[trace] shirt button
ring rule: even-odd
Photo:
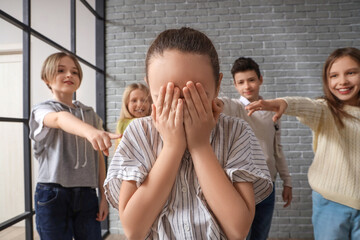
[[[188,231],[190,230],[189,226],[186,224],[185,223],[184,228],[187,232]]]
[[[183,187],[182,190],[183,194],[184,193],[187,191],[186,187]]]

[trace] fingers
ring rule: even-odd
[[[219,116],[223,109],[223,104],[221,105],[220,106],[218,101],[222,102],[221,103],[223,102],[217,99],[214,99],[212,102],[212,109],[213,115],[217,123],[217,121]]]
[[[283,206],[284,208],[289,206],[291,204],[292,198],[291,196],[286,196],[286,198],[285,196],[283,200],[285,203]]]
[[[174,88],[174,84],[171,82],[170,82],[167,84],[165,98],[163,103],[162,104],[162,115],[167,116],[168,116],[171,109],[172,104],[173,102]]]
[[[192,97],[190,91],[191,90],[187,87],[184,87],[183,89],[183,93],[186,104],[186,112],[185,110],[186,115],[185,115],[187,120],[191,120],[192,118],[193,113],[195,115],[193,116],[194,118],[197,114],[195,108],[194,101],[193,103]]]
[[[248,116],[250,116],[257,110],[249,110],[248,112]]]
[[[291,203],[292,199],[292,188],[290,187],[284,186],[283,193],[282,191],[282,195],[283,201],[286,203],[282,206],[284,207],[288,207]]]
[[[159,93],[156,104],[156,116],[160,116],[162,112],[163,108],[163,104],[165,97],[166,92],[166,88],[163,86],[161,86],[159,92]]]
[[[265,109],[264,107],[265,101],[261,100],[257,100],[259,101],[255,101],[246,106],[245,109],[249,111],[249,113],[251,113],[252,115],[253,112]]]
[[[274,123],[275,122],[276,122],[281,118],[282,114],[278,113],[275,113],[272,119]]]
[[[89,140],[91,144],[95,151],[103,151],[103,153],[107,156],[109,155],[109,151],[108,150],[112,145],[111,139],[117,139],[122,137],[122,134],[117,134],[100,130],[96,130],[90,140],[90,137]]]
[[[175,115],[177,109],[178,101],[180,97],[180,89],[176,87],[174,90],[174,94],[172,99],[170,113],[173,115]]]
[[[109,156],[109,149],[105,149],[104,151],[103,149],[103,152],[105,156]]]
[[[109,132],[107,132],[110,139],[117,139],[122,137],[122,134],[117,134]]]
[[[98,214],[97,212],[97,216],[96,220],[100,222],[105,220],[106,216],[107,215],[103,212],[99,212]]]
[[[175,117],[178,101],[180,97],[180,89],[174,86],[173,82],[169,82],[166,87],[164,86],[163,85],[160,89],[159,94],[156,105],[153,109],[152,114],[153,120],[155,120],[161,116],[162,117],[167,118],[171,117],[173,118]]]
[[[99,206],[99,213],[98,211],[97,216],[96,220],[98,221],[102,221],[105,220],[109,212],[108,205],[105,199],[105,195],[104,197],[103,195],[104,198],[101,199]]]
[[[156,122],[156,109],[157,109],[155,105],[156,104],[152,104],[151,106],[152,108],[151,115],[153,122]]]
[[[212,113],[212,104],[209,103],[208,97],[203,87],[200,83],[196,83],[196,88],[201,100],[202,104],[203,105],[205,109],[205,113]],[[196,92],[193,93],[196,94]]]
[[[183,124],[184,114],[184,106],[183,101],[182,99],[178,99],[177,102],[176,110],[175,121],[175,126],[179,126]]]
[[[186,102],[183,102],[184,107],[182,108],[184,108],[183,113],[184,118],[184,122],[191,122],[191,118],[188,107]]]
[[[183,89],[184,96],[188,110],[191,117],[192,114],[192,118],[196,117],[205,118],[211,113],[212,113],[212,106],[209,101],[206,93],[202,85],[199,83],[194,84],[192,81],[188,81]]]

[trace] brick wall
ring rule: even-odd
[[[263,97],[270,98],[299,95],[313,98],[322,94],[321,77],[321,69],[326,58],[335,48],[349,46],[360,47],[360,0],[263,0],[223,1],[189,0],[185,3],[181,0],[106,0],[106,31],[107,109],[108,129],[114,131],[121,106],[121,100],[124,87],[133,82],[144,81],[144,61],[146,52],[151,42],[157,34],[166,29],[187,26],[200,30],[209,36],[217,48],[224,76],[221,88],[221,95],[239,97],[233,86],[230,71],[233,61],[240,56],[250,56],[259,63],[265,81],[261,89]],[[276,181],[276,203],[270,235],[273,238],[312,238],[311,211],[311,190],[307,181],[307,171],[313,157],[311,131],[298,122],[295,118],[284,116],[282,120],[282,143],[293,179],[293,202],[291,207],[284,209],[281,197],[282,182]],[[112,210],[110,216],[112,233],[122,233],[117,212]]]

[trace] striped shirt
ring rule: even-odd
[[[192,161],[190,153],[185,150],[173,188],[165,205],[149,231],[146,239],[226,239],[225,235],[216,221],[208,205],[200,187]],[[256,204],[266,198],[272,191],[272,183],[262,151],[257,140],[248,124],[241,119],[220,114],[219,121],[211,133],[210,142],[220,164],[232,182],[253,182]],[[122,180],[130,180],[135,181],[139,187],[149,173],[162,149],[163,143],[160,136],[152,122],[151,117],[134,119],[126,129],[110,165],[107,177],[104,184],[106,197],[113,207],[118,208],[118,199]]]

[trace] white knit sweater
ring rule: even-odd
[[[335,121],[325,101],[323,100],[313,100],[308,98],[298,97],[287,97],[283,98],[288,104],[285,114],[290,115],[297,116],[300,122],[310,127],[313,132],[313,148],[315,155],[313,162],[309,168],[308,177],[312,189],[321,194],[324,198],[356,209],[360,210],[360,115],[360,107],[348,106],[343,107],[346,112],[356,117],[359,120],[348,118],[343,118],[344,128],[340,129],[336,126]]]

